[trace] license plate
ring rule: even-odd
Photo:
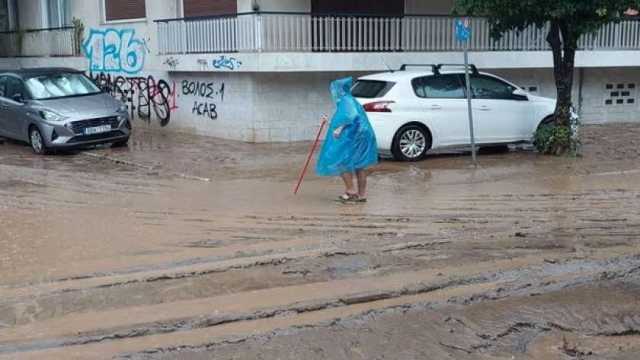
[[[102,126],[101,126],[85,128],[84,133],[86,135],[90,135],[102,133],[111,131],[111,125],[104,125]]]

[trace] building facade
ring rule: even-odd
[[[448,16],[455,0],[218,0],[0,0],[0,69],[43,66],[66,66],[85,70],[104,88],[127,101],[131,110],[141,121],[168,131],[179,131],[252,142],[294,141],[311,139],[317,129],[319,115],[333,110],[327,87],[332,79],[400,68],[403,63],[459,63],[462,59],[462,45],[454,39],[454,18]],[[621,23],[608,26],[580,40],[581,51],[577,54],[574,97],[584,122],[597,123],[621,121],[638,121],[640,69],[640,21],[630,18]],[[521,33],[510,33],[498,42],[491,40],[485,19],[472,19],[471,59],[479,68],[502,76],[538,95],[555,97],[551,54],[545,41],[545,29],[530,28]]]

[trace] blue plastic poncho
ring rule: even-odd
[[[351,94],[351,90],[353,82],[352,78],[344,78],[331,83],[331,93],[337,109],[332,119],[316,165],[316,171],[319,176],[336,176],[346,173],[350,173],[367,168],[374,165],[378,162],[377,144],[374,132],[371,126],[366,113],[363,108]],[[333,134],[336,129],[343,127],[341,134],[336,140]]]

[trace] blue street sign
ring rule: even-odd
[[[469,40],[471,36],[471,29],[470,22],[468,18],[463,18],[461,19],[456,19],[455,24],[456,37],[458,41],[465,42]]]

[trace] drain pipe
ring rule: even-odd
[[[583,100],[583,96],[584,76],[584,69],[582,66],[579,70],[579,78],[578,99],[578,115],[581,119],[582,116]]]

